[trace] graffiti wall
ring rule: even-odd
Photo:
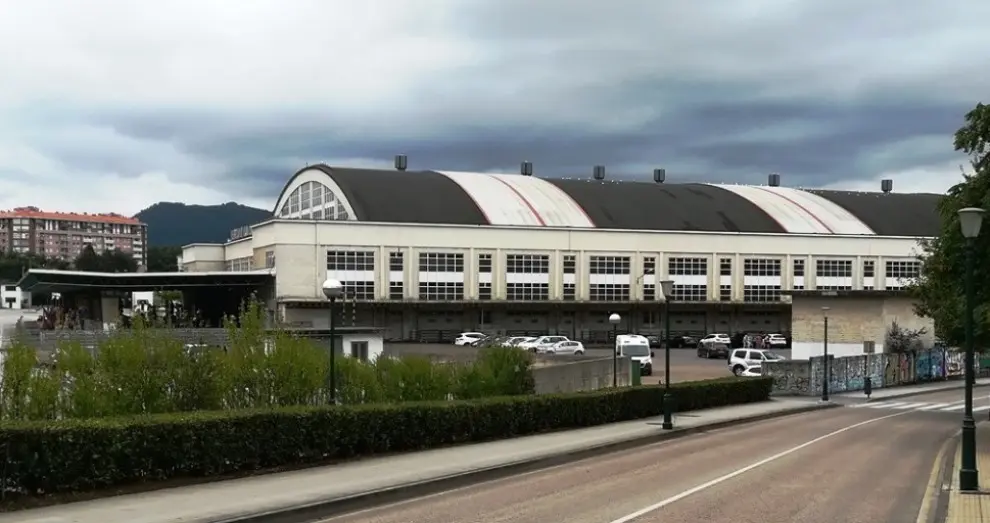
[[[823,357],[815,357],[808,360],[790,360],[763,363],[764,375],[774,378],[774,395],[821,395],[823,382],[827,370],[830,392],[858,391],[864,388],[866,377],[870,377],[873,389],[962,377],[964,368],[964,353],[937,348],[929,350],[907,353],[896,353],[870,354],[841,357],[830,357],[827,367]],[[976,372],[980,370],[981,358],[977,355]]]

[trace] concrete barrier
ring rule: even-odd
[[[536,394],[564,393],[597,390],[611,387],[613,382],[613,358],[601,358],[569,362],[553,365],[534,367],[533,372],[535,384]],[[618,386],[631,386],[631,365],[628,357],[620,357],[617,361],[617,380]]]

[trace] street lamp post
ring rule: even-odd
[[[340,281],[333,279],[327,279],[323,284],[322,289],[325,296],[329,301],[329,322],[330,344],[330,352],[329,399],[331,404],[336,404],[337,395],[336,392],[336,380],[335,319],[336,300],[343,294],[343,286]]]
[[[965,307],[966,311],[965,322],[965,407],[961,435],[961,465],[959,473],[960,491],[979,491],[979,483],[976,459],[975,421],[973,415],[974,355],[975,348],[973,315],[975,307],[974,288],[974,261],[975,240],[979,235],[985,211],[981,208],[961,208],[958,213],[962,234],[966,242]]]
[[[828,342],[828,312],[830,308],[826,306],[821,308],[823,316],[824,327],[823,338],[823,364],[822,371],[823,375],[822,380],[822,392],[821,401],[825,403],[829,402],[829,365]]]
[[[664,393],[662,401],[663,417],[662,427],[665,431],[674,429],[672,418],[673,410],[673,399],[670,390],[671,379],[670,370],[670,346],[671,342],[670,327],[670,312],[674,281],[670,280],[664,280],[659,283],[664,296],[664,344],[665,352],[664,356],[665,360],[664,365]]]
[[[615,312],[609,315],[609,321],[612,325],[613,341],[613,367],[612,371],[613,377],[613,388],[617,388],[617,358],[618,354],[617,335],[617,327],[621,320],[621,316]]]

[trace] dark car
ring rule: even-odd
[[[727,359],[729,355],[729,347],[727,344],[719,343],[709,343],[698,346],[697,351],[697,356],[700,358],[713,359],[711,358]]]
[[[650,348],[662,348],[663,344],[663,339],[659,336],[651,335],[646,336]]]

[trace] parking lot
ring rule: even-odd
[[[679,382],[731,376],[726,359],[699,359],[695,349],[671,349],[671,374],[672,382]],[[398,356],[407,355],[420,355],[443,359],[468,361],[474,358],[479,349],[473,347],[448,344],[385,343],[385,353]],[[643,376],[643,384],[658,384],[662,378],[664,362],[664,349],[653,349],[655,354],[653,359],[654,371],[653,376]],[[611,357],[612,353],[610,349],[588,349],[583,358],[604,358]],[[573,361],[574,356],[551,356],[541,355],[539,359],[550,362],[556,359]],[[789,359],[790,350],[776,351]]]

